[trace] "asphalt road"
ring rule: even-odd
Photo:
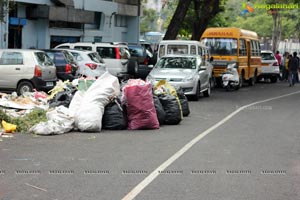
[[[300,115],[298,111],[300,95],[300,84],[290,88],[286,82],[277,84],[263,83],[257,84],[253,87],[245,87],[237,91],[227,92],[221,89],[214,90],[211,97],[207,98],[203,97],[197,102],[188,102],[192,113],[177,126],[163,126],[159,130],[117,131],[103,131],[97,134],[85,133],[73,133],[57,136],[37,136],[22,134],[17,134],[12,138],[2,138],[0,145],[0,200],[74,200],[125,200],[134,199],[126,196],[131,190],[136,200],[197,200],[201,199],[210,200],[258,200],[262,199],[275,200],[293,200],[300,199],[300,125],[299,121]],[[243,105],[248,105],[255,102],[259,103],[241,109]],[[195,138],[197,139],[193,145],[187,146]],[[161,165],[170,158],[174,158],[165,165]],[[259,102],[266,99],[270,101]],[[179,155],[178,150],[183,150]]]

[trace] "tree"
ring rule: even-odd
[[[176,10],[173,16],[169,25],[166,33],[164,39],[175,39],[180,31],[183,32],[182,30],[183,26],[185,30],[191,29],[192,35],[191,40],[199,40],[202,34],[208,25],[211,21],[219,12],[223,10],[223,5],[226,0],[188,0],[182,1],[184,0],[179,0]],[[194,11],[191,15],[191,9]],[[189,15],[186,17],[187,13]],[[184,32],[187,34],[187,31]]]
[[[192,40],[200,40],[202,33],[204,32],[208,25],[211,20],[220,12],[224,10],[224,2],[226,1],[218,0],[194,0],[194,4],[195,8],[194,9],[196,18],[195,19],[193,23]]]
[[[185,17],[189,7],[191,0],[179,0],[177,7],[169,25],[163,40],[172,40],[176,39],[177,36],[183,21]]]

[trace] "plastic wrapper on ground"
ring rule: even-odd
[[[48,121],[44,122],[42,122],[32,127],[29,131],[30,132],[39,135],[58,135],[70,132],[74,127],[74,123],[75,121],[68,108],[67,108],[63,106],[59,106],[54,109],[55,110],[49,111],[46,113]]]

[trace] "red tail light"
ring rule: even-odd
[[[91,69],[93,70],[97,69],[97,66],[99,65],[92,63],[86,63],[85,65]]]
[[[144,60],[144,65],[148,65],[148,59],[146,57]]]
[[[42,77],[42,70],[40,66],[36,65],[35,68],[34,72],[34,76],[38,77]]]
[[[66,68],[65,69],[66,73],[71,73],[72,71],[72,66],[70,64],[66,64]]]
[[[272,66],[279,66],[277,62],[276,62],[272,64],[274,65]]]
[[[116,58],[117,59],[121,59],[120,52],[119,48],[115,48]]]

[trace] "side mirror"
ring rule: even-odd
[[[210,57],[209,61],[211,62],[215,59],[213,57]]]

